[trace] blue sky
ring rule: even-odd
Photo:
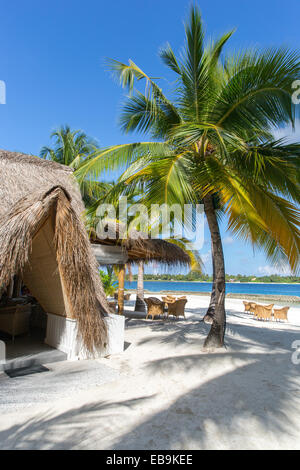
[[[176,51],[181,47],[183,40],[183,21],[192,2],[184,0],[117,0],[110,2],[99,0],[18,0],[11,2],[0,0],[1,12],[0,45],[0,80],[5,81],[7,89],[6,105],[0,105],[0,148],[38,154],[42,146],[49,144],[49,133],[62,124],[68,123],[72,128],[81,129],[104,145],[141,140],[142,136],[133,135],[123,136],[119,130],[117,120],[120,107],[124,95],[121,89],[111,78],[104,66],[105,57],[110,57],[125,61],[130,58],[153,76],[166,76],[166,88],[172,78],[165,70],[158,57],[158,48],[169,41]],[[214,36],[236,27],[237,31],[231,41],[231,47],[236,49],[251,46],[287,45],[294,48],[299,47],[300,33],[299,22],[300,0],[238,0],[217,0],[213,1],[199,1],[208,34]],[[226,261],[226,271],[230,273],[262,274],[274,271],[261,252],[253,254],[252,248],[232,238],[222,223]],[[209,238],[206,232],[206,243],[202,250],[205,260],[209,259]],[[206,267],[210,272],[209,261]]]

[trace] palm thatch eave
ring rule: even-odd
[[[126,251],[128,258],[128,263],[134,264],[140,261],[147,262],[155,261],[167,265],[190,266],[191,262],[189,255],[181,248],[177,245],[162,239],[158,239],[149,238],[145,233],[135,230],[131,230],[127,233],[125,238],[121,238],[121,234],[122,228],[120,223],[113,222],[106,225],[107,238],[101,238],[97,237],[96,231],[92,229],[90,232],[90,241],[95,244],[114,246],[120,246]],[[126,233],[124,229],[122,233]]]

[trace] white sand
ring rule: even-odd
[[[300,449],[300,366],[292,363],[292,342],[300,339],[300,309],[291,308],[288,323],[260,322],[243,312],[242,301],[234,299],[227,300],[226,305],[228,316],[226,348],[210,354],[203,352],[201,348],[209,327],[200,321],[208,304],[209,298],[190,295],[188,299],[186,320],[151,321],[128,319],[126,334],[127,348],[122,355],[99,360],[104,364],[118,370],[121,375],[116,381],[99,386],[47,404],[2,415],[0,422],[0,448],[51,449],[249,449]]]

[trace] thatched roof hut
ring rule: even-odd
[[[111,248],[119,248],[123,253],[127,264],[132,264],[139,263],[139,269],[143,273],[144,268],[143,264],[152,261],[160,262],[166,265],[174,265],[189,266],[191,262],[190,256],[180,247],[173,243],[168,242],[162,239],[156,239],[148,238],[147,234],[133,229],[127,230],[124,224],[111,220],[107,220],[101,222],[101,239],[95,230],[91,230],[90,237],[95,252],[97,252],[97,246],[105,246]],[[118,279],[119,283],[118,290],[118,312],[123,314],[124,306],[124,293],[125,271],[124,261],[118,265],[120,266]],[[137,298],[135,310],[144,311],[145,307],[143,300],[137,293]],[[143,282],[143,274],[138,283],[138,292],[139,290],[139,282]]]
[[[106,341],[106,329],[103,317],[109,312],[107,303],[99,277],[96,263],[82,219],[84,208],[79,190],[72,174],[72,170],[67,167],[32,156],[0,150],[0,169],[1,173],[0,188],[1,203],[0,208],[0,288],[7,287],[13,275],[21,275],[26,285],[45,311],[77,320],[79,332],[86,348],[90,351],[103,346]]]
[[[105,223],[106,238],[99,239],[95,231],[91,230],[90,237],[92,243],[97,244],[111,246],[119,246],[125,251],[128,258],[128,263],[136,263],[140,261],[148,262],[153,261],[159,262],[168,265],[176,265],[176,264],[188,266],[192,262],[189,256],[184,250],[174,243],[167,242],[166,240],[149,238],[145,233],[132,229],[126,233],[124,228],[120,223],[113,221]],[[120,235],[122,231],[124,235]]]

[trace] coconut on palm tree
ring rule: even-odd
[[[147,141],[115,146],[104,149],[77,170],[80,179],[89,174],[98,175],[107,168],[114,169],[127,166],[120,181],[137,188],[141,181],[144,189],[144,202],[151,203],[203,203],[211,236],[214,282],[214,298],[212,304],[212,325],[205,346],[223,346],[226,321],[225,312],[225,264],[218,217],[222,213],[227,219],[229,230],[242,239],[265,250],[267,257],[277,263],[288,262],[292,270],[296,270],[299,264],[300,241],[298,204],[300,200],[299,171],[300,144],[291,144],[274,138],[274,128],[295,123],[296,108],[292,101],[292,83],[300,77],[300,59],[298,53],[284,48],[261,50],[252,49],[235,53],[224,54],[224,47],[234,32],[229,32],[216,41],[205,42],[204,29],[199,10],[193,6],[185,27],[185,46],[178,58],[168,44],[159,53],[164,63],[174,73],[176,80],[169,99],[156,81],[130,60],[128,64],[110,60],[110,66],[122,85],[131,91],[121,113],[121,127],[125,132],[140,131],[150,136]],[[134,85],[144,81],[147,86],[142,90],[135,89]]]

